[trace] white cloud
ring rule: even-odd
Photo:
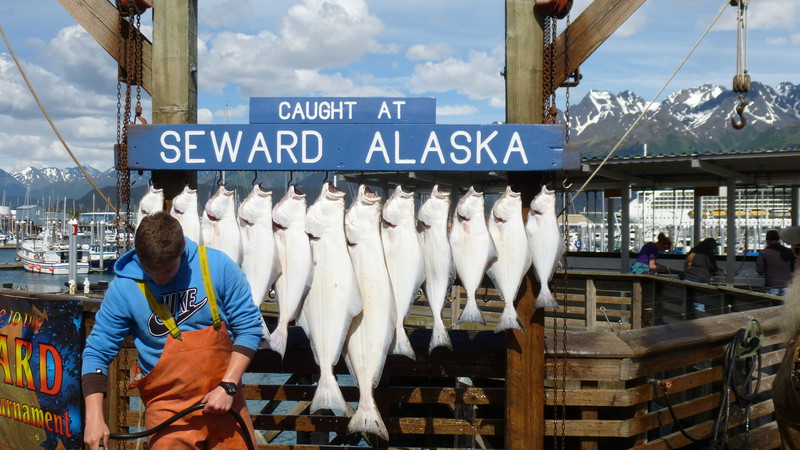
[[[213,119],[214,115],[210,109],[206,108],[199,108],[197,112],[197,120],[198,124],[208,124],[213,123]]]
[[[503,48],[497,48],[490,54],[483,52],[470,51],[467,60],[455,58],[450,58],[438,63],[429,62],[415,66],[410,83],[410,91],[416,94],[430,92],[440,92],[455,91],[465,95],[474,100],[489,100],[493,104],[504,104],[505,90],[505,82],[500,73],[504,64]]]
[[[245,104],[240,104],[233,107],[228,106],[227,111],[224,109],[218,110],[213,113],[213,117],[225,118],[226,116],[229,118],[238,118],[247,117],[249,114],[249,106]]]
[[[437,108],[436,112],[437,116],[457,116],[472,115],[480,113],[479,109],[471,105],[449,105],[447,106],[442,106]]]
[[[785,37],[777,37],[775,38],[766,38],[765,41],[768,45],[781,45],[786,44],[789,40],[789,38]]]
[[[410,47],[405,56],[410,60],[414,61],[425,60],[441,60],[450,56],[454,53],[453,47],[445,43],[438,43],[434,44],[417,44]]]

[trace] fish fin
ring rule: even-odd
[[[541,289],[536,301],[535,306],[536,309],[541,308],[558,308],[559,306],[552,293],[546,283],[542,283]]]
[[[327,373],[323,370],[321,374],[320,379],[314,394],[310,408],[311,414],[324,409],[337,411],[344,414],[346,410],[346,403],[344,399],[340,388],[337,383],[335,378],[332,373]]]
[[[445,347],[452,350],[452,344],[448,333],[443,324],[439,325],[438,321],[434,323],[431,339],[429,346],[429,355],[436,347]]]
[[[457,324],[468,322],[472,322],[479,323],[485,326],[485,321],[475,300],[468,300],[457,322]]]
[[[285,324],[279,323],[277,327],[270,336],[270,345],[273,350],[280,354],[282,359],[284,357],[287,344],[288,336],[288,330]]]
[[[413,360],[415,360],[415,353],[408,337],[404,328],[402,327],[396,327],[395,338],[390,352],[391,354],[407,356]]]
[[[369,400],[360,400],[356,411],[348,423],[348,434],[359,433],[368,433],[376,435],[385,440],[389,439],[388,431],[377,408],[373,399],[369,397]]]
[[[525,332],[526,331],[524,326],[520,320],[514,308],[505,308],[495,329],[495,333],[510,329],[515,329],[521,332]]]

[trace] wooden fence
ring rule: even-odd
[[[529,448],[681,448],[693,443],[678,430],[676,422],[666,405],[663,388],[667,384],[676,416],[692,437],[709,433],[725,391],[723,359],[725,345],[754,318],[765,331],[759,392],[748,417],[750,448],[777,448],[780,444],[772,412],[771,381],[783,354],[783,340],[777,327],[781,308],[779,298],[735,288],[693,285],[681,281],[649,276],[571,273],[564,289],[563,278],[557,280],[561,308],[547,313],[545,343],[545,441]],[[516,412],[506,410],[506,337],[492,331],[503,304],[490,289],[479,303],[488,323],[483,329],[450,330],[454,350],[438,349],[428,356],[429,329],[425,327],[430,316],[423,298],[415,305],[407,323],[417,360],[390,355],[375,396],[391,437],[387,443],[373,436],[346,435],[347,415],[309,414],[308,409],[315,388],[313,382],[318,371],[303,330],[292,326],[285,360],[269,350],[258,352],[245,378],[245,393],[256,425],[260,449],[369,447],[374,448],[504,448],[507,418]],[[111,372],[112,386],[108,406],[113,413],[112,428],[135,428],[142,423],[136,391],[127,391],[127,368],[135,358],[135,350],[128,348],[122,352]],[[343,363],[335,367],[346,400],[354,407],[359,394]],[[745,416],[739,412],[730,422],[729,444],[735,449],[745,430]],[[457,288],[444,314],[448,327],[464,304],[463,294]],[[694,300],[705,306],[687,311],[686,289],[694,289]],[[134,448],[129,442],[121,448]]]

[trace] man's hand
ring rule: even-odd
[[[223,414],[229,411],[233,403],[233,397],[226,392],[221,386],[218,386],[203,397],[202,402],[207,404],[204,409],[204,413],[215,414]]]
[[[92,450],[98,450],[101,444],[107,448],[109,439],[110,431],[104,419],[102,406],[103,398],[102,392],[88,395],[85,399],[86,407],[86,422],[84,432],[84,443]]]

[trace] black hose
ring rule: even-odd
[[[138,432],[128,433],[113,433],[109,435],[109,439],[124,440],[133,440],[149,436],[158,432],[185,416],[193,412],[204,408],[207,403],[199,403],[178,412],[168,419],[152,428]],[[255,450],[255,447],[246,424],[239,412],[231,408],[228,412],[233,415],[241,429],[242,434],[249,450]]]

